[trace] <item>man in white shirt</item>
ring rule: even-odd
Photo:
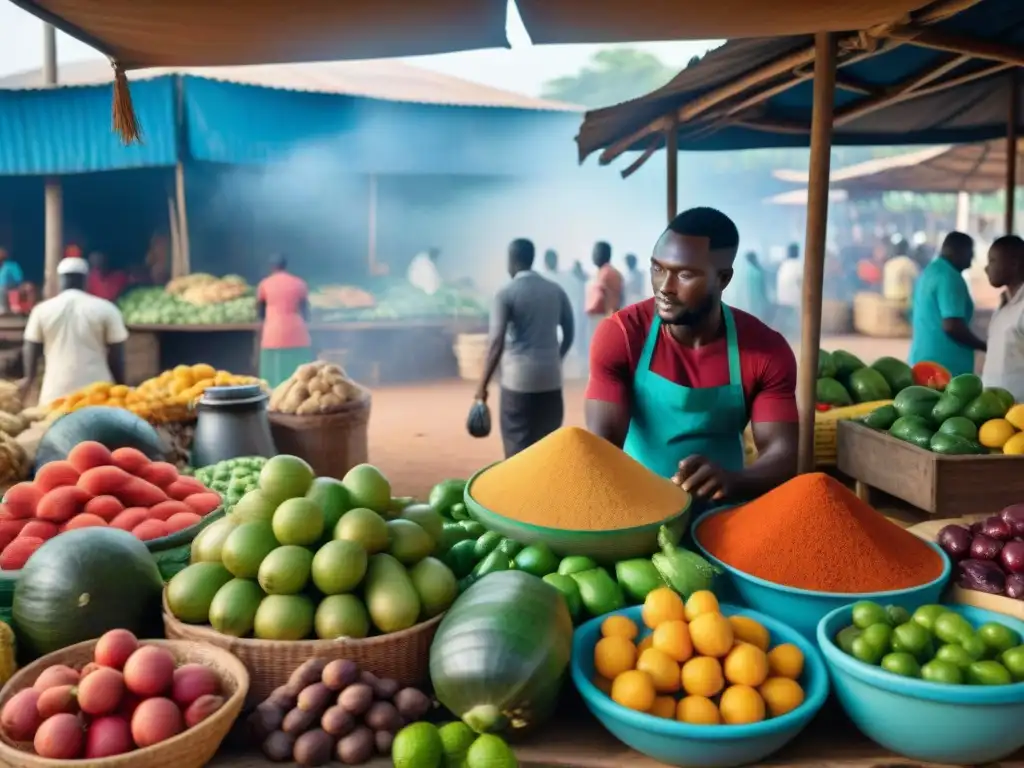
[[[89,294],[85,290],[89,267],[84,258],[66,257],[58,263],[60,294],[35,306],[30,313],[25,330],[23,351],[25,376],[22,392],[29,392],[38,376],[39,360],[45,357],[46,362],[39,402],[46,404],[96,382],[124,383],[124,345],[129,335],[120,312],[112,302]]]
[[[914,285],[920,274],[920,266],[909,254],[909,245],[906,241],[901,239],[897,247],[896,255],[886,261],[882,268],[882,297],[909,307]]]
[[[985,387],[999,387],[1007,390],[1013,395],[1016,402],[1024,402],[1024,240],[1015,235],[1007,235],[994,241],[989,251],[986,272],[992,286],[1003,291],[1004,302],[994,313],[988,326],[988,341],[982,376]]]
[[[435,294],[441,287],[443,282],[437,266],[437,262],[440,252],[438,248],[432,248],[427,251],[417,254],[412,260],[407,271],[407,279],[410,284],[430,295]]]
[[[798,332],[802,299],[802,288],[803,268],[798,245],[794,244],[789,245],[786,257],[779,266],[776,277],[776,303],[778,307],[777,318],[774,324],[777,330],[788,336]]]

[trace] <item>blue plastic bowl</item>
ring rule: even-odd
[[[634,750],[667,764],[692,768],[727,768],[757,762],[780,749],[800,733],[821,708],[827,698],[829,689],[826,669],[816,647],[792,629],[768,616],[740,607],[722,604],[723,615],[743,614],[759,621],[769,630],[773,644],[790,643],[797,645],[805,656],[804,672],[800,681],[805,693],[805,700],[799,707],[783,716],[748,725],[694,725],[661,718],[629,709],[614,702],[591,682],[595,674],[593,662],[594,647],[601,636],[601,623],[610,615],[625,615],[642,627],[641,606],[631,607],[589,621],[575,630],[571,666],[572,678],[591,713],[616,737]]]
[[[822,619],[817,629],[817,641],[823,653],[837,697],[849,717],[864,734],[887,749],[912,759],[945,764],[972,765],[996,762],[1024,747],[1024,683],[996,686],[946,685],[901,677],[847,655],[832,641],[837,633],[852,622],[852,605],[832,611]],[[950,609],[962,615],[975,626],[992,620],[1006,625],[1024,636],[1024,622],[1005,615],[966,606],[950,605]]]
[[[742,603],[760,612],[783,621],[814,642],[818,624],[825,615],[834,610],[861,600],[869,600],[885,605],[898,605],[912,612],[921,605],[938,603],[951,574],[951,564],[949,559],[936,544],[928,542],[943,560],[943,570],[938,578],[924,585],[898,590],[868,593],[832,593],[790,587],[765,580],[745,573],[721,561],[706,550],[698,538],[700,524],[712,515],[722,513],[724,509],[709,513],[696,522],[693,529],[693,540],[706,559],[715,564],[724,571],[722,592],[735,594]]]

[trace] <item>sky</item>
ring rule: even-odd
[[[538,96],[543,85],[549,79],[578,72],[597,50],[614,46],[581,45],[565,46],[532,46],[513,6],[509,21],[508,35],[512,49],[497,49],[406,59],[409,63],[500,88]],[[38,19],[10,3],[0,0],[0,76],[42,67],[43,37],[42,24]],[[668,64],[683,68],[690,58],[718,45],[722,41],[687,41],[637,44],[630,46],[651,52]],[[85,44],[58,32],[58,62],[72,62],[100,58],[100,54]]]

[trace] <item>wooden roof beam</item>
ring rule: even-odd
[[[1024,48],[994,42],[979,40],[934,29],[925,29],[915,26],[896,28],[886,34],[889,38],[909,43],[916,46],[969,56],[975,58],[1001,62],[1019,67],[1024,67]]]

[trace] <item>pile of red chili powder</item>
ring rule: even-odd
[[[777,584],[809,590],[840,593],[856,593],[895,590],[922,585],[939,578],[945,564],[939,554],[925,542],[884,517],[839,482],[822,472],[800,475],[750,503],[711,516],[699,525],[694,536],[707,551],[723,562],[743,572]]]

